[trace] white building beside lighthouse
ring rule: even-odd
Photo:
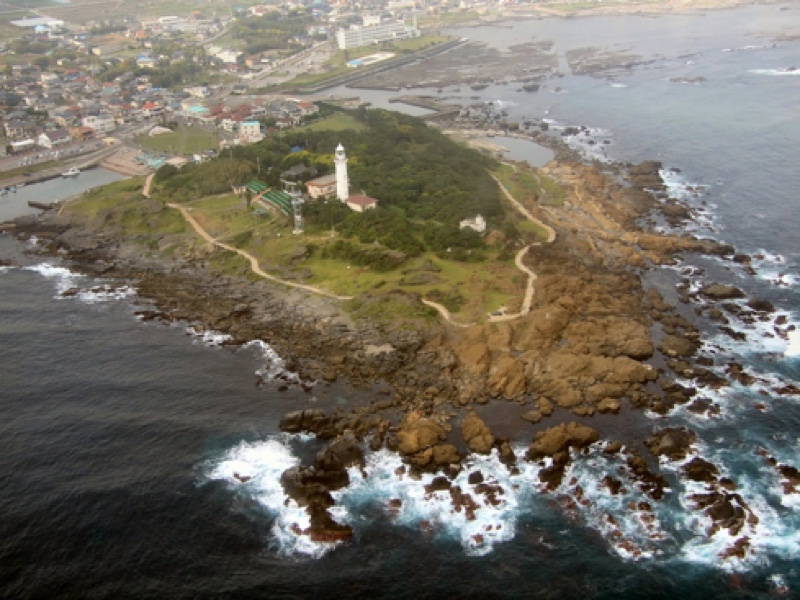
[[[347,202],[349,195],[349,182],[347,170],[347,160],[344,148],[341,143],[336,147],[335,156],[336,194],[338,199],[342,202]]]

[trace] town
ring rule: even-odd
[[[257,142],[272,134],[314,119],[318,108],[306,97],[285,92],[304,86],[334,84],[349,73],[447,42],[445,37],[437,35],[437,27],[478,13],[445,3],[422,7],[416,2],[391,1],[366,7],[353,3],[294,2],[237,7],[224,3],[187,6],[184,13],[132,17],[105,6],[100,17],[88,5],[70,4],[5,12],[0,19],[0,136],[0,171],[12,184],[74,166],[99,164],[128,175],[143,174],[172,160],[174,164],[204,160],[229,147]]]

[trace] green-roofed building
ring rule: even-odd
[[[253,179],[245,184],[245,188],[251,191],[255,197],[268,190],[268,186],[262,182],[256,179]]]
[[[288,193],[279,190],[271,189],[261,195],[261,200],[274,206],[286,215],[291,217],[292,213],[292,198]]]

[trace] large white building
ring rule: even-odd
[[[420,36],[420,31],[414,26],[407,26],[401,21],[397,21],[370,26],[353,25],[350,29],[340,29],[336,35],[338,47],[342,50],[366,46],[383,42],[418,37]]]

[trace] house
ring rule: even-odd
[[[261,131],[261,122],[249,120],[251,121],[242,121],[239,126],[239,138],[242,143],[253,143],[261,141],[264,137]]]
[[[141,108],[142,115],[147,118],[154,116],[158,116],[164,112],[164,107],[151,101],[148,101],[143,104]]]
[[[142,68],[149,68],[151,69],[156,67],[157,62],[155,58],[151,56],[141,55],[136,58],[137,67]]]
[[[113,131],[116,127],[116,123],[114,117],[108,114],[101,114],[97,115],[91,115],[87,116],[82,119],[82,125],[85,127],[89,127],[97,133],[105,133]]]
[[[72,140],[70,133],[66,128],[62,127],[57,129],[40,134],[38,140],[38,145],[49,149],[70,143]]]
[[[306,184],[306,189],[310,198],[315,199],[335,195],[337,184],[335,174],[330,174],[308,181]]]
[[[487,224],[484,218],[479,214],[473,219],[467,219],[460,221],[459,228],[462,229],[469,228],[479,233],[485,232]]]
[[[4,125],[6,137],[12,140],[22,138],[29,137],[35,134],[37,130],[37,126],[34,121],[27,119],[12,119],[5,122]]]
[[[364,211],[376,208],[379,200],[363,195],[356,195],[352,196],[349,196],[346,202],[348,207],[357,212],[364,212]]]

